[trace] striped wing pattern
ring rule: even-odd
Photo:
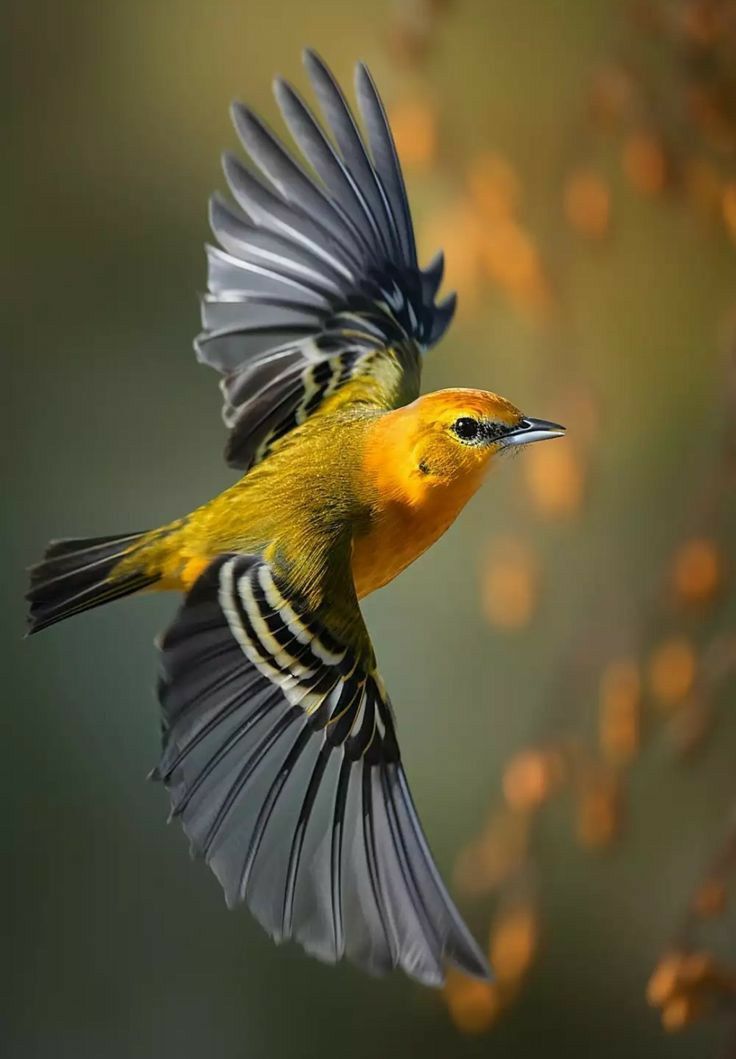
[[[208,248],[208,291],[202,303],[203,331],[194,343],[199,359],[221,372],[225,420],[231,432],[225,456],[231,465],[246,469],[265,456],[274,441],[314,412],[327,397],[357,375],[375,370],[376,354],[392,358],[411,376],[409,385],[384,395],[388,404],[414,399],[418,392],[418,355],[441,338],[454,313],[455,295],[434,303],[444,268],[441,253],[424,271],[418,268],[412,223],[401,171],[383,106],[368,71],[360,64],[356,71],[356,95],[366,134],[362,134],[336,80],[319,57],[307,51],[304,61],[326,125],[327,133],[293,88],[282,79],[275,82],[275,96],[301,158],[291,153],[249,108],[237,103],[232,110],[235,126],[251,165],[226,154],[223,167],[236,208],[216,196],[211,203],[211,226],[220,246]]]
[[[162,759],[155,773],[170,790],[173,816],[179,817],[196,853],[205,858],[221,882],[230,907],[244,900],[275,941],[294,939],[310,953],[330,963],[345,956],[374,974],[399,966],[424,984],[441,985],[447,960],[478,976],[488,974],[487,964],[459,916],[439,876],[417,817],[401,763],[390,704],[378,674],[304,611],[262,559],[241,555],[219,557],[198,581],[163,640],[160,693],[164,722]]]

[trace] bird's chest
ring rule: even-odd
[[[477,487],[475,482],[468,482],[462,487],[432,491],[419,503],[409,504],[392,501],[375,513],[367,530],[354,538],[353,545],[352,568],[357,595],[361,598],[388,583],[432,545],[446,531]]]

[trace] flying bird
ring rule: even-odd
[[[428,986],[442,984],[448,963],[474,976],[488,976],[488,964],[444,887],[420,825],[401,760],[393,711],[359,607],[359,600],[387,583],[439,538],[480,485],[496,453],[563,434],[562,426],[529,417],[494,392],[456,388],[419,396],[422,356],[442,337],[454,314],[455,295],[436,301],[443,274],[442,254],[421,269],[401,169],[383,105],[366,66],[356,68],[355,87],[360,125],[328,67],[310,50],[304,59],[322,123],[287,81],[275,80],[275,97],[297,150],[284,145],[246,105],[234,104],[232,118],[250,164],[228,154],[223,168],[235,204],[214,196],[209,217],[217,245],[207,247],[208,289],[202,300],[203,330],[195,341],[196,357],[219,373],[228,435],[225,459],[243,474],[235,484],[185,517],[153,531],[52,541],[30,575],[30,633],[117,598],[154,589],[185,592],[180,611],[159,641],[162,756],[152,775],[164,785],[194,852],[208,863],[222,885],[229,907],[244,901],[275,942],[292,939],[323,962],[347,958],[375,975],[396,967]]]

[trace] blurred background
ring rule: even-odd
[[[134,0],[106,3],[5,2],[4,61],[12,76],[2,173],[5,243],[6,511],[2,526],[7,599],[2,615],[7,735],[3,742],[6,1057],[266,1057],[410,1055],[537,1057],[723,1057],[735,1055],[736,931],[732,879],[736,858],[736,595],[731,581],[736,510],[736,10],[734,0],[657,0],[542,4],[527,0],[378,0],[374,3]],[[451,333],[426,362],[425,389],[461,384],[499,390],[531,414],[567,423],[569,438],[504,461],[446,538],[365,607],[384,675],[397,706],[408,774],[437,859],[477,937],[486,939],[499,977],[492,987],[452,976],[441,994],[396,977],[378,981],[274,948],[244,911],[227,913],[215,878],[190,859],[161,790],[144,781],[159,748],[152,638],[174,611],[174,598],[124,601],[22,643],[24,572],[50,537],[135,530],[171,520],[229,484],[215,376],[196,365],[191,349],[205,277],[206,197],[220,187],[219,151],[236,146],[226,107],[244,98],[277,124],[269,79],[278,71],[305,88],[299,49],[317,47],[349,85],[355,60],[368,61],[390,110],[424,260],[443,245],[460,308]]]

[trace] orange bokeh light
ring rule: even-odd
[[[633,187],[643,194],[652,195],[661,191],[666,183],[667,173],[666,157],[661,143],[657,137],[649,133],[640,132],[632,135],[625,143],[622,156],[622,164],[625,175]]]
[[[648,668],[649,684],[654,698],[663,709],[668,710],[680,704],[692,690],[697,672],[697,663],[694,649],[690,641],[685,636],[673,636],[659,645],[651,655]]]
[[[534,555],[529,547],[517,539],[507,538],[493,542],[488,553],[483,579],[483,608],[488,621],[494,626],[511,630],[519,629],[528,624],[532,617],[537,603],[539,584],[538,566]]]
[[[604,236],[609,229],[611,208],[610,193],[607,183],[595,172],[588,170],[579,170],[569,177],[564,190],[564,208],[566,217],[571,226],[582,235],[592,239],[598,239]]]

